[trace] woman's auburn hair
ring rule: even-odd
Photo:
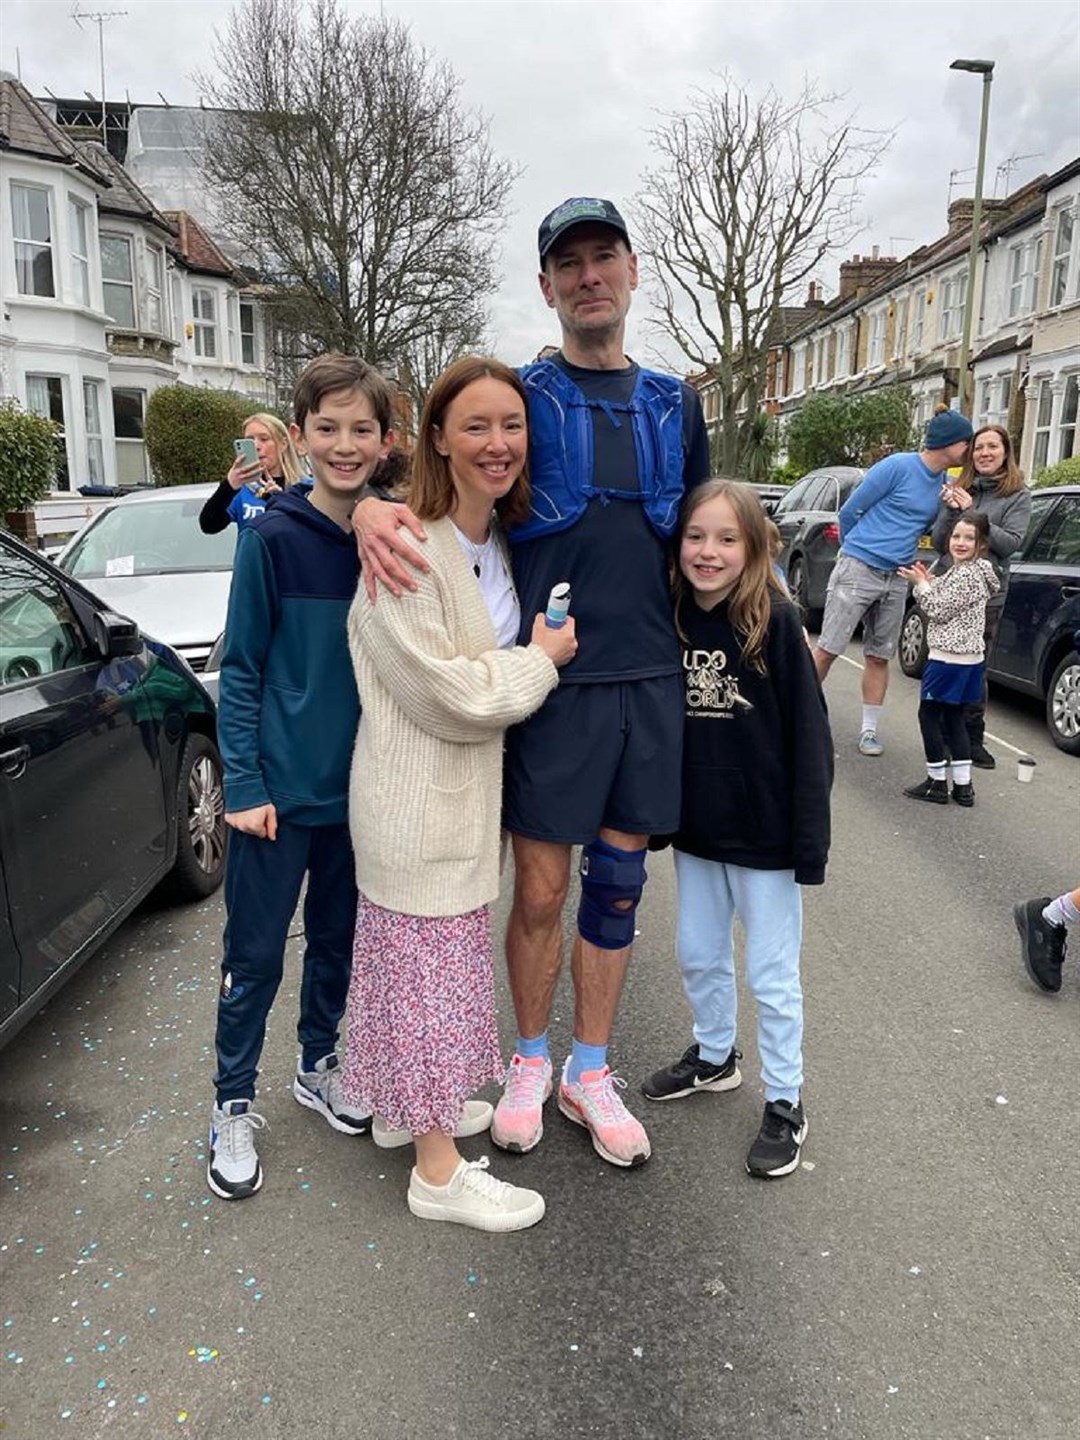
[[[715,498],[724,498],[733,509],[745,548],[744,568],[728,597],[728,614],[734,628],[741,638],[741,652],[745,663],[762,675],[767,673],[765,651],[774,597],[788,598],[773,568],[773,557],[770,551],[767,518],[755,490],[746,482],[715,477],[698,485],[685,500],[678,525],[673,582],[677,631],[685,644],[687,638],[682,619],[684,606],[693,603],[690,584],[682,574],[679,553],[683,539],[692,522],[695,511]]]
[[[436,434],[442,430],[446,412],[455,399],[470,385],[481,379],[490,378],[505,384],[514,390],[527,414],[527,398],[521,379],[512,368],[492,357],[466,356],[453,363],[437,377],[426,398],[420,420],[418,437],[412,456],[408,503],[414,514],[421,520],[442,518],[453,512],[455,493],[448,457],[441,455],[435,445]],[[530,509],[530,489],[527,462],[509,491],[495,502],[494,509],[504,527],[508,528],[527,519]]]
[[[247,417],[244,422],[244,430],[250,423],[258,423],[270,432],[277,446],[282,476],[288,489],[305,475],[304,465],[286,426],[278,416],[264,412],[258,412]]]
[[[1023,475],[1016,463],[1011,439],[1007,430],[998,424],[985,424],[974,432],[968,454],[957,483],[966,490],[970,491],[976,479],[991,478],[997,480],[996,493],[1003,499],[1024,489],[1025,481]],[[998,436],[1004,447],[1005,456],[1003,468],[996,477],[981,477],[974,468],[974,448],[979,436],[991,432]]]

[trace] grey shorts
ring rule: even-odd
[[[870,657],[888,660],[895,656],[905,613],[907,582],[893,570],[875,569],[854,557],[841,553],[836,562],[828,584],[822,627],[817,644],[830,655],[841,655],[847,647],[859,622],[863,623],[863,653]]]

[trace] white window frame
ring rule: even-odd
[[[923,350],[925,331],[925,317],[927,305],[927,292],[919,289],[914,296],[912,311],[912,332],[910,350],[912,356],[920,354]]]
[[[1010,247],[1008,254],[1008,286],[1007,317],[1011,319],[1021,317],[1031,313],[1035,308],[1039,272],[1041,264],[1042,238],[1038,236]]]
[[[240,300],[239,311],[240,364],[254,368],[258,363],[258,354],[256,308],[253,302]],[[245,329],[245,310],[250,318],[250,328]],[[250,346],[244,343],[250,341]],[[250,349],[250,354],[246,353]]]
[[[74,196],[68,196],[69,246],[71,261],[72,297],[76,303],[89,309],[91,302],[91,283],[90,248],[92,231],[91,222],[92,208],[86,202]]]
[[[103,308],[111,324],[123,330],[134,330],[138,328],[138,312],[132,235],[116,231],[101,231],[99,239],[99,249],[101,253]],[[124,245],[127,255],[127,280],[107,275],[104,249],[106,242]],[[117,296],[126,291],[130,304],[130,319],[114,314],[110,306],[110,295]]]
[[[1032,472],[1035,477],[1048,463],[1053,418],[1054,398],[1052,384],[1049,379],[1044,379],[1039,382],[1036,404],[1032,458]]]
[[[838,379],[844,379],[850,374],[851,360],[851,328],[849,324],[839,328],[837,332],[836,356],[834,374]]]
[[[901,359],[905,353],[905,343],[909,310],[909,296],[904,296],[895,302],[894,309],[894,334],[892,358]]]
[[[216,294],[210,287],[192,287],[193,338],[194,352],[197,357],[204,359],[218,359],[216,307]]]
[[[1055,213],[1055,220],[1053,228],[1053,247],[1047,307],[1054,308],[1066,303],[1070,296],[1069,281],[1077,239],[1078,224],[1075,208],[1071,204],[1059,208]]]
[[[12,180],[10,186],[10,196],[17,290],[20,294],[44,298],[57,298],[56,267],[53,245],[54,233],[52,195],[50,187]],[[29,199],[31,195],[44,196],[47,237],[43,240],[32,235],[33,225]],[[47,252],[49,257],[49,289],[40,291],[34,288],[36,280],[36,259],[41,252]],[[29,288],[24,288],[23,279],[28,267]],[[27,197],[22,204],[17,204],[17,195]],[[24,228],[27,234],[19,233]]]
[[[103,388],[103,382],[90,379],[83,379],[83,410],[87,444],[88,479],[91,484],[102,486],[105,482],[104,453],[104,439],[101,420],[101,392]]]
[[[1058,461],[1071,458],[1074,452],[1075,440],[1080,404],[1080,376],[1074,371],[1064,377],[1064,388],[1060,413],[1057,428],[1055,451]]]
[[[868,343],[867,358],[868,368],[875,368],[884,365],[884,354],[886,323],[886,311],[883,307],[870,314],[870,331]]]
[[[940,287],[941,297],[939,328],[939,340],[944,341],[959,338],[962,329],[967,283],[967,270],[962,270],[951,275],[943,280]]]
[[[165,260],[163,248],[147,241],[144,252],[145,327],[152,334],[167,335],[165,275]]]
[[[26,373],[25,380],[27,401],[26,407],[29,412],[56,421],[60,428],[57,438],[58,454],[56,490],[70,491],[70,461],[68,453],[67,438],[69,427],[69,399],[64,375],[44,372]],[[53,393],[59,395],[60,420],[53,415],[51,400]],[[44,405],[35,396],[35,390],[46,397]],[[55,390],[51,390],[49,382],[55,383]]]
[[[141,462],[131,469],[131,475],[136,476],[134,483],[139,484],[149,482],[149,472],[144,432],[140,437],[121,436],[116,425],[116,397],[118,393],[140,396],[140,424],[145,427],[147,392],[139,386],[113,386],[110,397],[113,407],[114,427],[117,461],[117,478],[122,483],[132,483],[125,473],[127,466],[125,456],[138,454]]]

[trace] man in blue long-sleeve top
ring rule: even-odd
[[[927,425],[923,450],[892,455],[872,466],[838,513],[842,547],[829,582],[821,632],[813,654],[819,677],[823,683],[836,657],[846,649],[859,622],[863,624],[862,720],[858,748],[862,755],[877,756],[884,750],[877,733],[888,684],[888,662],[896,652],[904,615],[907,583],[896,571],[912,562],[919,538],[937,515],[943,472],[964,462],[973,434],[971,423],[956,410],[936,414]]]

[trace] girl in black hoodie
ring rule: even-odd
[[[761,1130],[746,1159],[748,1173],[767,1179],[795,1171],[808,1125],[801,1098],[803,1009],[799,965],[802,929],[801,884],[823,884],[829,845],[833,749],[826,708],[797,610],[785,595],[771,565],[764,512],[752,488],[739,482],[712,480],[694,490],[683,507],[675,585],[676,619],[681,639],[686,687],[681,826],[673,841],[679,896],[678,955],[685,990],[694,1016],[694,1043],[677,1062],[651,1076],[642,1087],[647,1098],[657,1101],[739,1086],[733,932],[736,915],[745,929],[747,982],[758,1006],[758,1040],[766,1102]]]

